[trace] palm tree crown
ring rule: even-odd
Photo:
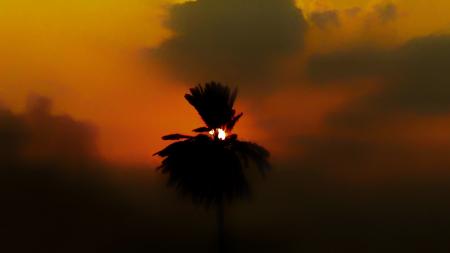
[[[237,114],[233,107],[237,95],[237,91],[219,83],[212,82],[190,89],[190,94],[185,95],[186,100],[195,107],[205,123],[206,127],[202,127],[192,130],[198,134],[194,136],[179,134],[164,135],[163,140],[178,140],[155,154],[164,158],[159,169],[169,176],[169,185],[175,186],[180,193],[191,196],[194,202],[208,205],[220,202],[226,199],[231,200],[237,197],[247,196],[249,192],[248,182],[244,174],[244,169],[254,164],[262,174],[270,168],[268,161],[269,153],[266,149],[252,142],[239,141],[236,134],[229,134],[243,113]],[[229,136],[219,136],[219,131],[227,132]]]

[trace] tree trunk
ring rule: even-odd
[[[218,204],[217,205],[217,218],[218,238],[218,252],[221,253],[226,253],[225,237],[224,222],[224,205],[223,200],[220,200]]]

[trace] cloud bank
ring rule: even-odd
[[[335,80],[348,81],[354,79],[375,78],[385,83],[380,94],[374,96],[371,103],[375,103],[386,110],[399,110],[420,113],[445,113],[450,112],[450,77],[446,68],[450,63],[450,36],[443,35],[441,36],[430,36],[414,39],[397,48],[389,49],[370,47],[353,48],[322,55],[315,55],[310,61],[308,70],[312,79],[323,83]]]
[[[294,0],[250,0],[246,1],[234,0],[198,0],[175,5],[171,7],[166,25],[173,33],[173,37],[165,42],[153,51],[154,55],[173,70],[173,76],[194,83],[206,80],[218,80],[227,81],[246,80],[264,77],[280,59],[293,53],[302,48],[307,25],[302,13],[296,6]]]

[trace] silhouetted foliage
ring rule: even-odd
[[[191,94],[186,94],[185,98],[198,112],[207,126],[207,128],[202,127],[195,130],[197,132],[205,132],[211,129],[221,128],[225,130],[231,131],[237,121],[243,114],[236,115],[236,112],[233,107],[237,94],[237,88],[231,91],[230,88],[219,83],[212,82],[210,83],[206,83],[204,87],[200,85],[190,89]]]
[[[269,151],[254,143],[239,141],[236,134],[229,134],[240,117],[242,113],[237,115],[233,107],[237,94],[237,90],[230,91],[230,88],[219,83],[212,82],[190,89],[190,94],[185,95],[186,100],[195,107],[207,126],[192,130],[201,134],[194,136],[175,134],[164,136],[163,140],[182,140],[171,144],[161,151],[155,154],[164,158],[160,167],[162,173],[169,175],[169,185],[173,186],[184,195],[190,194],[194,202],[208,205],[220,203],[224,200],[230,201],[235,198],[239,198],[247,196],[249,192],[249,186],[243,170],[254,164],[262,174],[270,168],[268,161]],[[217,131],[209,135],[202,133],[221,128],[230,135],[223,139],[218,138]]]

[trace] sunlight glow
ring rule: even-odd
[[[221,140],[225,140],[227,135],[225,131],[226,130],[224,130],[220,128],[216,129],[213,129],[209,131],[209,133],[213,138],[217,132],[217,138]]]
[[[218,138],[221,140],[225,140],[226,136],[226,132],[222,129],[218,129]]]

